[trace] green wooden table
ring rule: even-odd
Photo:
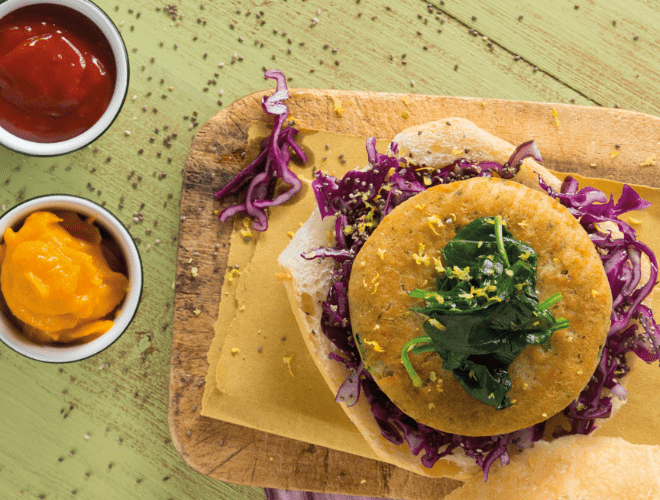
[[[0,344],[0,498],[172,499],[263,498],[262,489],[221,483],[191,470],[174,449],[169,436],[167,414],[173,304],[182,171],[191,141],[198,127],[226,105],[247,94],[274,86],[263,78],[263,68],[282,68],[292,87],[382,91],[573,103],[590,106],[620,107],[660,115],[659,6],[650,0],[558,0],[550,2],[538,0],[442,0],[431,3],[418,0],[269,0],[200,0],[177,5],[137,0],[130,2],[101,0],[97,3],[110,15],[124,37],[131,63],[131,80],[127,100],[113,127],[92,146],[67,156],[45,159],[28,158],[0,148],[0,208],[4,211],[25,199],[54,192],[80,195],[104,204],[121,219],[138,241],[145,272],[145,285],[141,307],[128,332],[105,352],[82,362],[58,366],[29,361]]]

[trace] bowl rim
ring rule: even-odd
[[[87,359],[105,350],[116,342],[126,331],[137,314],[141,302],[144,289],[144,273],[141,256],[133,237],[118,217],[109,210],[97,203],[82,196],[60,193],[37,196],[23,201],[13,207],[0,216],[0,244],[4,242],[4,232],[7,228],[23,221],[32,213],[41,210],[67,209],[86,216],[92,213],[97,216],[97,221],[105,231],[109,233],[120,247],[127,264],[131,287],[124,301],[130,305],[127,315],[119,315],[122,319],[117,332],[111,334],[112,329],[90,342],[68,346],[42,345],[26,340],[5,315],[0,314],[0,342],[19,354],[31,360],[54,364],[62,364],[75,362]],[[9,336],[5,330],[8,326],[13,333]],[[65,207],[64,204],[77,206],[78,209]],[[18,336],[22,341],[14,340]],[[88,209],[88,213],[80,209]],[[102,224],[103,220],[110,224]],[[12,214],[16,219],[11,219]]]
[[[67,7],[78,12],[99,28],[106,38],[110,46],[115,60],[116,70],[116,79],[114,91],[109,104],[107,108],[96,123],[80,134],[64,141],[48,143],[35,142],[21,138],[11,133],[0,126],[0,145],[12,151],[22,154],[38,157],[50,157],[68,154],[88,146],[104,134],[115,121],[124,105],[128,92],[130,81],[130,65],[128,53],[125,43],[118,28],[106,12],[91,0],[1,0],[0,5],[0,19],[10,13],[23,7],[41,4],[52,4]]]

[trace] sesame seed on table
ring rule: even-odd
[[[224,271],[215,272],[214,265],[227,251],[218,241],[204,240],[180,249],[179,224],[195,224],[197,208],[180,209],[186,202],[185,164],[193,138],[206,121],[245,95],[274,88],[263,76],[264,69],[282,69],[291,88],[330,89],[504,99],[618,108],[660,116],[660,62],[658,58],[660,11],[645,0],[595,0],[579,4],[538,0],[440,0],[431,2],[419,0],[276,0],[268,2],[222,0],[167,4],[142,0],[96,0],[121,32],[130,59],[130,84],[120,115],[102,137],[80,151],[57,157],[38,158],[0,149],[0,215],[24,200],[52,193],[74,194],[99,203],[119,218],[137,242],[144,270],[144,288],[139,311],[124,336],[106,350],[86,360],[62,365],[34,362],[0,345],[0,498],[183,499],[261,500],[264,490],[245,481],[221,481],[188,465],[173,443],[168,422],[171,371],[173,324],[184,321],[212,329],[218,312],[188,292],[191,279],[221,279]],[[402,491],[371,488],[380,478],[368,478],[355,493],[400,497]],[[199,417],[203,387],[192,380],[175,382],[200,398],[190,413]],[[338,463],[329,464],[336,488],[351,474]],[[195,181],[207,184],[211,199],[217,182],[210,174]],[[193,366],[204,366],[208,346],[201,346]],[[203,439],[198,426],[181,434],[188,440]],[[425,498],[424,486],[412,486],[408,498]],[[608,176],[600,165],[586,166],[591,176]],[[238,455],[242,452],[228,439],[223,445]],[[382,476],[392,477],[394,467],[382,465]],[[319,451],[311,447],[301,462]],[[175,304],[178,290],[186,299]]]

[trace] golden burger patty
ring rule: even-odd
[[[588,235],[566,208],[546,194],[511,181],[485,178],[475,178],[432,188],[404,202],[383,220],[358,253],[353,266],[349,286],[349,302],[352,327],[365,365],[381,388],[400,409],[419,422],[442,431],[469,436],[498,435],[525,428],[545,420],[570,404],[586,386],[596,368],[609,326],[612,300],[607,278],[598,254]],[[423,301],[407,296],[414,289],[434,290],[438,273],[432,261],[459,230],[477,218],[499,215],[515,238],[532,246],[538,255],[537,295],[540,302],[560,291],[563,298],[550,309],[556,318],[563,317],[569,320],[569,328],[554,332],[550,345],[526,346],[509,367],[512,385],[509,395],[513,406],[499,410],[480,402],[467,393],[449,371],[442,370],[442,361],[437,353],[410,354],[411,363],[423,382],[421,387],[415,387],[401,360],[401,350],[409,340],[425,335],[422,326],[426,317],[410,309],[423,306]]]

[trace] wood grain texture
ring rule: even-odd
[[[455,481],[424,478],[389,465],[199,416],[192,409],[200,404],[207,364],[205,356],[214,334],[213,330],[227,258],[230,224],[221,224],[213,212],[225,206],[214,200],[213,193],[231,179],[249,159],[241,160],[241,153],[246,149],[248,128],[254,120],[268,121],[260,107],[261,92],[241,99],[202,126],[193,143],[186,165],[183,188],[172,355],[169,420],[174,444],[187,462],[200,472],[225,481],[271,487],[425,500],[440,498],[459,483]],[[360,92],[297,89],[291,91],[290,112],[303,127],[367,137],[390,138],[405,127],[452,116],[466,117],[490,132],[516,144],[532,138],[538,142],[548,168],[595,177],[607,177],[618,181],[660,186],[657,166],[638,167],[648,159],[660,154],[660,118],[622,110],[514,101]],[[343,103],[344,113],[339,118],[333,110],[337,102]],[[191,258],[199,270],[195,279],[190,274]],[[193,307],[203,309],[202,321],[193,314]]]
[[[262,490],[213,480],[187,466],[171,444],[167,420],[175,279],[181,278],[187,313],[176,320],[191,330],[212,327],[218,307],[200,304],[191,282],[176,266],[183,171],[191,141],[201,125],[231,103],[255,91],[273,87],[262,76],[264,66],[283,69],[292,86],[526,100],[532,101],[614,105],[649,113],[660,113],[657,3],[650,0],[574,0],[581,5],[576,12],[573,1],[519,0],[457,0],[434,1],[420,0],[202,0],[198,2],[171,2],[176,8],[176,20],[166,13],[166,3],[149,0],[95,0],[119,29],[129,52],[131,77],[127,100],[112,127],[90,147],[58,158],[29,158],[0,147],[0,214],[23,199],[56,192],[80,195],[105,204],[137,237],[145,271],[145,288],[141,307],[129,330],[110,348],[92,359],[60,367],[28,361],[0,344],[0,498],[70,498],[101,500],[145,499],[150,500],[263,499]],[[201,269],[221,277],[224,263],[214,258],[216,231],[186,245],[192,259],[202,256]],[[220,185],[221,173],[203,172],[187,179],[186,195],[195,181],[208,190],[193,207],[217,208],[206,196]],[[203,366],[207,341],[192,337],[198,360],[180,360],[191,372],[177,371],[188,381],[196,364]],[[202,397],[195,378],[186,397]],[[188,202],[188,224],[196,224],[198,215]],[[224,440],[235,452],[241,448],[235,439]],[[198,318],[188,312],[198,306],[202,311]],[[652,133],[637,129],[644,142]],[[587,140],[580,148],[591,148],[587,134],[579,131]],[[178,437],[182,444],[196,435]],[[337,466],[329,470],[338,475],[343,470]],[[653,179],[656,170],[643,168]]]

